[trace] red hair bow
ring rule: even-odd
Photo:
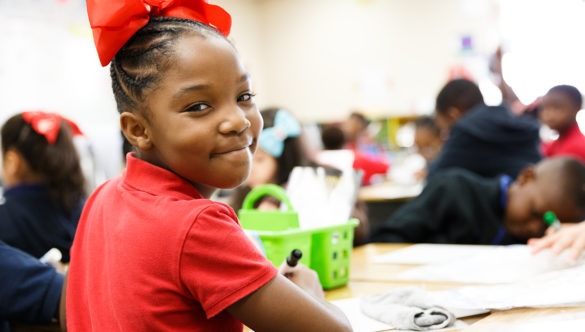
[[[204,0],[87,0],[88,15],[93,34],[94,40],[102,66],[106,66],[127,41],[140,29],[146,25],[151,17],[174,17],[194,20],[214,27],[222,34],[227,37],[231,27],[231,16],[219,6],[209,4]]]
[[[73,135],[83,135],[76,123],[57,114],[40,111],[26,111],[21,113],[24,121],[31,125],[31,126],[36,133],[44,136],[50,145],[56,142],[60,129],[61,124],[64,120],[71,129]]]

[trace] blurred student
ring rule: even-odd
[[[244,325],[255,331],[345,331],[351,329],[348,320],[339,309],[326,301],[316,273],[302,264],[297,265],[288,278],[278,271],[247,238],[233,210],[225,204],[209,199],[218,188],[235,188],[248,177],[262,124],[255,101],[250,78],[236,50],[226,37],[230,30],[231,18],[222,8],[203,1],[149,1],[148,5],[134,2],[119,2],[113,8],[111,0],[96,0],[87,2],[88,13],[101,63],[110,66],[113,90],[120,115],[121,129],[135,150],[127,156],[127,167],[120,176],[105,183],[90,196],[83,212],[73,246],[67,284],[67,326],[69,331],[241,331]],[[126,19],[138,19],[131,27],[119,26]]]
[[[351,166],[356,170],[361,170],[363,173],[361,185],[367,185],[385,180],[384,179],[391,165],[386,160],[369,155],[358,150],[354,150],[344,149],[345,143],[345,137],[342,129],[336,125],[327,125],[322,128],[321,137],[325,152],[330,151],[336,151],[347,150],[351,155]],[[322,163],[327,163],[327,160],[321,160]]]
[[[2,150],[2,173],[4,185],[3,202],[0,206],[0,239],[10,245],[26,252],[37,258],[41,257],[52,248],[61,250],[63,262],[68,262],[70,247],[72,243],[85,197],[85,179],[82,172],[77,151],[73,142],[70,124],[58,114],[38,111],[18,113],[9,118],[1,128]]]
[[[443,145],[444,141],[441,135],[441,130],[432,116],[422,116],[414,120],[414,147],[416,148],[416,152],[424,158],[426,166],[417,173],[416,177],[421,180],[426,177],[428,165],[436,159],[440,152]]]
[[[572,156],[585,162],[585,138],[578,125],[576,118],[577,113],[581,110],[583,100],[582,95],[578,89],[573,86],[567,85],[559,85],[553,87],[544,95],[539,113],[539,118],[541,122],[557,132],[559,136],[556,140],[548,143],[543,143],[543,152],[546,157],[561,156]]]
[[[532,248],[533,253],[537,253],[545,249],[550,249],[554,255],[559,255],[566,252],[569,259],[576,260],[585,252],[585,222],[581,222],[576,224],[562,224],[561,228],[557,231],[552,230],[548,231],[544,237],[540,238],[533,238],[528,241],[528,245]]]
[[[473,82],[465,79],[457,79],[449,82],[442,88],[436,99],[436,120],[443,134],[447,138],[438,157],[429,166],[428,176],[432,176],[439,170],[450,168],[462,168],[479,175],[489,177],[505,174],[514,178],[526,166],[537,163],[541,158],[540,150],[539,123],[531,118],[514,116],[506,106],[486,106],[479,87]]]
[[[9,323],[16,324],[27,324],[44,325],[48,327],[50,323],[59,321],[61,300],[64,281],[64,276],[57,272],[55,268],[47,264],[43,264],[39,260],[24,252],[8,245],[0,240],[0,332],[10,332]]]
[[[341,127],[345,136],[345,148],[375,157],[382,158],[384,157],[384,152],[383,150],[369,132],[370,124],[370,120],[362,113],[354,111],[346,118]]]
[[[547,226],[543,220],[543,215],[548,211],[553,211],[562,222],[577,222],[585,218],[585,165],[576,159],[565,157],[545,159],[534,166],[527,166],[514,181],[508,176],[485,178],[462,169],[445,170],[430,179],[420,195],[398,209],[370,239],[375,242],[443,243],[464,244],[502,244],[525,243],[530,238],[542,236]]]

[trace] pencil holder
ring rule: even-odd
[[[270,184],[254,188],[245,198],[242,209],[237,212],[243,229],[254,231],[262,242],[266,256],[276,267],[281,265],[292,250],[299,249],[304,253],[301,262],[316,271],[324,289],[330,289],[345,285],[349,280],[351,257],[353,246],[354,229],[360,222],[356,219],[350,219],[347,223],[311,229],[300,229],[297,215],[284,189],[276,185]],[[283,211],[269,211],[257,210],[253,208],[255,201],[267,195],[275,197],[281,201],[287,208]]]
[[[244,229],[252,231],[260,238],[267,258],[277,267],[281,265],[293,249],[300,249],[303,253],[302,261],[305,265],[310,266],[311,257],[311,233],[306,230],[300,230],[299,225],[298,214],[294,210],[290,201],[284,189],[278,185],[270,184],[266,184],[252,189],[245,198],[242,207],[238,212],[240,223]],[[254,205],[257,200],[268,195],[276,198],[285,205],[286,210],[260,210],[254,209]]]

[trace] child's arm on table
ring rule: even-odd
[[[532,249],[533,253],[539,252],[545,249],[550,249],[553,253],[558,255],[565,251],[568,251],[568,258],[575,260],[585,251],[585,222],[581,222],[576,224],[563,224],[561,228],[557,231],[547,231],[547,234],[541,238],[534,238],[529,240],[528,244]]]
[[[228,308],[228,312],[256,332],[265,331],[351,331],[351,325],[340,309],[325,300],[324,294],[316,272],[299,263],[294,269],[294,273],[290,274],[288,278],[279,274],[265,285]]]

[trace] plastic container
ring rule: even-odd
[[[354,229],[359,223],[357,219],[351,219],[345,224],[309,229],[300,229],[297,214],[294,210],[284,189],[276,185],[270,184],[254,188],[245,198],[242,209],[238,213],[241,225],[245,230],[252,231],[260,238],[267,258],[277,267],[281,265],[292,250],[299,249],[304,253],[301,262],[316,271],[324,289],[329,289],[345,285],[349,280],[349,270],[353,245]],[[265,195],[269,195],[278,198],[284,205],[286,210],[264,211],[254,209],[254,203]]]

